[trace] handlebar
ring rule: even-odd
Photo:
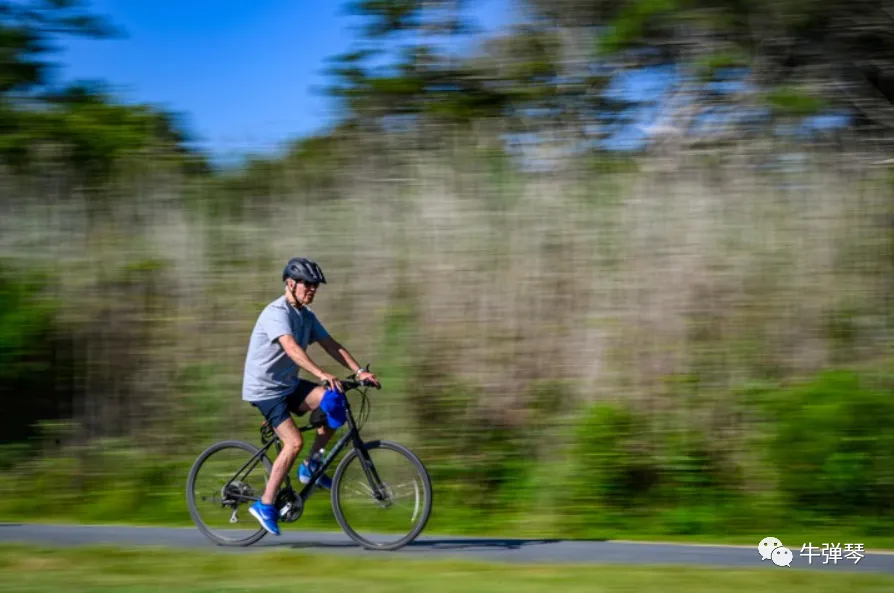
[[[340,379],[340,381],[345,390],[355,389],[359,387],[374,387],[378,389],[382,388],[369,381],[359,381],[349,378],[345,379]],[[326,385],[325,383],[322,385]]]
[[[359,381],[353,378],[355,376],[351,375],[343,379],[339,379],[345,391],[362,387],[375,387],[377,390],[382,388],[370,381]],[[320,382],[322,386],[328,387],[330,385],[326,382]],[[362,369],[368,372],[370,365],[368,364]]]

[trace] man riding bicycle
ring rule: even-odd
[[[357,379],[380,386],[374,374],[361,368],[345,347],[331,337],[310,308],[320,284],[327,282],[318,263],[305,258],[292,258],[285,267],[282,276],[285,286],[284,294],[267,305],[260,314],[253,329],[245,361],[242,399],[249,402],[260,411],[282,442],[283,448],[274,461],[271,475],[261,499],[250,506],[249,511],[269,533],[279,535],[277,510],[274,504],[276,492],[303,448],[303,438],[290,414],[301,415],[318,409],[325,400],[344,390],[337,377],[322,370],[310,357],[306,350],[310,344],[317,343],[335,360],[351,370]],[[298,467],[297,475],[300,482],[306,485],[320,464],[320,450],[325,448],[335,430],[325,423],[319,427],[308,458]],[[305,370],[327,385],[322,385],[297,377],[300,369]],[[331,479],[323,474],[316,483],[324,488],[331,488]]]

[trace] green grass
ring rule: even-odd
[[[676,593],[767,590],[818,593],[857,590],[866,593],[894,590],[893,576],[758,568],[747,570],[720,570],[683,567],[571,566],[504,564],[446,560],[442,561],[397,559],[381,554],[365,558],[284,551],[233,554],[214,552],[189,552],[159,548],[119,549],[99,547],[61,549],[3,544],[0,548],[0,581],[5,592],[60,591],[70,592],[119,591],[134,593],[145,591],[190,592],[316,590],[361,590],[365,593],[505,591],[516,593],[550,591],[598,593],[622,591]]]

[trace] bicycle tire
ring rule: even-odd
[[[358,450],[354,449],[341,460],[334,475],[331,490],[331,498],[332,508],[336,519],[342,529],[350,538],[368,550],[393,551],[403,547],[415,540],[425,527],[431,515],[433,503],[433,490],[430,477],[427,470],[421,460],[409,448],[394,442],[381,440],[364,443],[364,450],[371,450],[380,448],[390,450],[401,454],[413,464],[421,477],[425,494],[425,502],[420,521],[408,534],[399,540],[390,544],[377,544],[359,535],[348,523],[341,508],[340,493],[339,486],[349,465],[357,458],[359,464],[359,455]]]
[[[190,515],[197,527],[206,537],[220,545],[227,546],[248,546],[254,544],[265,536],[268,532],[262,527],[258,526],[258,531],[247,537],[239,539],[231,540],[219,537],[205,525],[201,518],[195,502],[194,489],[196,477],[201,466],[212,454],[227,448],[235,448],[244,450],[252,456],[261,451],[258,447],[243,441],[227,440],[213,444],[200,454],[194,463],[188,475],[186,490],[187,504]],[[266,454],[261,458],[268,473],[272,471],[272,464]],[[238,468],[237,467],[233,469],[234,473]]]

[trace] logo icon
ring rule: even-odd
[[[773,551],[778,548],[782,548],[782,543],[778,538],[772,537],[767,537],[762,539],[758,546],[758,550],[761,556],[762,561],[772,558]],[[788,553],[791,557],[791,552]]]
[[[785,566],[790,568],[793,557],[793,553],[788,548],[780,546],[774,549],[772,553],[772,559],[773,563],[780,567]]]

